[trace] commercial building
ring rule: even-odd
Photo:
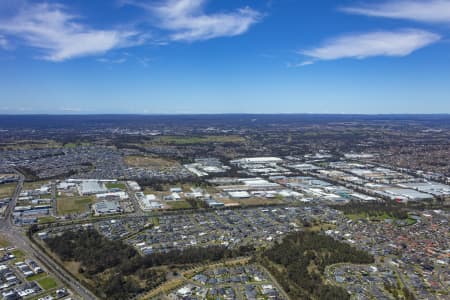
[[[98,216],[98,215],[113,214],[120,213],[121,211],[121,207],[117,201],[105,200],[103,200],[93,205],[94,214]]]
[[[81,196],[96,194],[101,193],[106,193],[107,189],[103,182],[97,181],[85,180],[80,182],[77,186],[78,191]]]

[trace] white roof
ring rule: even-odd
[[[79,186],[79,189],[81,194],[85,194],[102,193],[107,191],[107,190],[103,183],[96,181],[82,181]]]
[[[118,197],[123,200],[127,199],[129,198],[127,193],[123,191],[119,191],[121,192],[113,192],[97,194],[96,196],[97,200],[99,198],[114,197]]]
[[[282,160],[281,158],[275,157],[254,157],[250,158],[243,158],[239,160],[237,160],[238,162],[251,163],[262,163],[277,162],[281,162]]]
[[[156,200],[156,196],[153,194],[147,194],[149,195],[145,195],[145,200],[148,201],[154,201]]]
[[[229,195],[234,198],[246,198],[250,197],[250,194],[246,191],[234,191],[228,192]]]

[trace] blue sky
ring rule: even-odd
[[[450,0],[345,0],[339,1],[323,0],[309,1],[287,0],[104,0],[89,1],[81,0],[62,1],[0,0],[0,114],[45,113],[65,114],[78,113],[359,113],[450,113]]]

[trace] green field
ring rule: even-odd
[[[0,199],[12,197],[14,193],[15,189],[17,185],[16,183],[8,183],[6,184],[1,184],[0,187]]]
[[[109,182],[105,184],[106,188],[109,189],[118,188],[124,190],[126,190],[126,184],[121,182]]]
[[[193,207],[187,202],[185,201],[171,201],[173,202],[168,202],[168,203],[172,209],[188,209]]]
[[[37,189],[41,187],[41,186],[49,183],[49,181],[45,180],[40,180],[42,181],[25,182],[23,186],[24,191],[25,190],[28,190]]]
[[[56,221],[56,218],[52,216],[47,216],[45,217],[39,217],[38,219],[38,223],[40,224],[51,223]]]
[[[10,245],[10,243],[2,236],[0,236],[0,247],[6,247]]]
[[[28,282],[29,281],[37,281],[43,279],[45,278],[43,277],[47,277],[47,274],[43,272],[42,273],[36,274],[32,276],[26,278]]]
[[[75,214],[83,213],[89,211],[89,206],[94,203],[94,196],[74,196],[72,197],[57,197],[57,211],[58,215],[62,215]]]
[[[62,146],[65,148],[73,148],[81,146],[89,146],[92,144],[88,142],[75,142],[77,143],[71,142],[71,143],[67,143]]]
[[[13,250],[12,253],[15,257],[17,259],[22,259],[26,256],[25,255],[21,250],[15,249],[17,250]]]
[[[47,290],[55,288],[58,286],[56,281],[52,278],[50,277],[46,277],[37,281],[37,283],[43,288],[41,289]]]

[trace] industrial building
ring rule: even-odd
[[[98,202],[95,204],[93,206],[94,213],[96,216],[108,214],[113,214],[120,213],[121,211],[121,207],[117,201],[105,200],[101,200],[103,201]]]
[[[77,189],[80,195],[83,196],[96,194],[101,193],[105,193],[108,191],[104,183],[99,181],[83,180],[77,185]]]

